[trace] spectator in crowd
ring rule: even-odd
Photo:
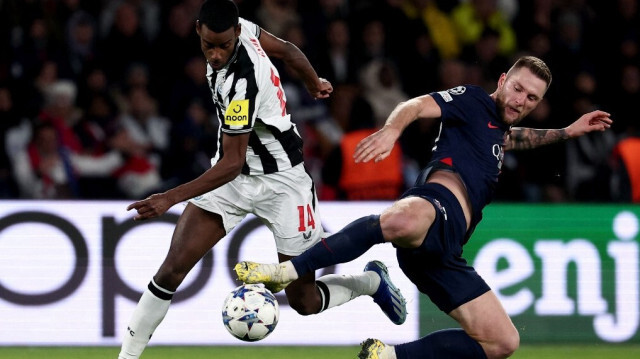
[[[464,47],[460,58],[472,69],[477,71],[478,75],[478,79],[475,83],[486,89],[492,88],[499,78],[504,68],[508,68],[510,61],[509,57],[501,54],[499,46],[500,38],[500,34],[490,27],[486,27],[481,34],[479,39],[472,44]]]
[[[33,139],[25,150],[17,154],[14,160],[15,178],[20,187],[21,197],[26,198],[53,199],[63,199],[74,198],[78,196],[76,185],[77,178],[72,168],[68,150],[59,144],[59,135],[55,126],[48,121],[36,126],[33,132]]]
[[[78,93],[77,104],[80,108],[85,109],[89,107],[94,96],[103,96],[110,97],[113,102],[115,102],[113,87],[111,89],[105,70],[101,65],[96,63],[85,68],[82,77],[76,82],[78,86]]]
[[[622,139],[616,145],[613,150],[612,161],[613,177],[612,175],[611,186],[612,196],[614,200],[626,202],[640,203],[640,134],[639,127],[633,126],[631,131],[633,131],[631,135]]]
[[[611,172],[609,165],[609,155],[612,151],[616,141],[616,137],[613,131],[598,133],[590,133],[566,144],[566,172],[571,175],[565,175],[567,191],[571,197],[584,201],[603,201],[610,198],[609,187],[609,180]],[[587,71],[581,71],[576,76],[574,81],[573,92],[566,95],[571,106],[570,115],[581,113],[586,110],[590,111],[600,108],[601,104],[597,91],[598,86],[595,76]]]
[[[125,165],[117,171],[118,180],[120,188],[128,198],[139,198],[151,192],[159,189],[162,185],[162,179],[160,175],[164,158],[170,145],[171,122],[156,112],[156,103],[144,87],[132,87],[127,95],[127,110],[119,115],[118,122],[119,130],[118,134],[127,145],[129,156]]]
[[[100,30],[103,37],[108,37],[115,26],[123,30],[127,27],[131,26],[134,22],[132,17],[135,13],[135,27],[140,29],[141,33],[149,44],[154,42],[160,30],[161,20],[161,11],[160,2],[153,0],[110,0],[105,2],[101,10],[100,26]],[[134,27],[132,27],[122,33],[126,33]]]
[[[377,59],[370,62],[360,70],[359,77],[364,99],[368,102],[373,111],[374,127],[379,128],[383,126],[387,118],[398,103],[408,100],[408,96],[403,90],[396,67],[391,61],[384,59]]]
[[[68,71],[67,76],[77,81],[82,80],[81,76],[86,73],[86,68],[90,66],[98,59],[97,48],[97,26],[92,16],[81,10],[74,13],[66,24],[66,39],[65,70]]]
[[[376,18],[372,18],[364,23],[360,32],[359,31],[361,41],[357,43],[361,45],[357,52],[357,67],[361,68],[367,65],[370,61],[384,59],[391,59],[392,55],[389,51],[387,45],[387,41],[384,24],[382,21]]]
[[[163,112],[173,122],[179,122],[185,115],[188,108],[194,101],[198,101],[200,105],[205,107],[207,111],[213,112],[213,104],[211,100],[211,93],[209,89],[209,85],[206,79],[206,62],[202,60],[202,56],[194,56],[189,59],[179,68],[183,69],[182,74],[173,81],[171,88],[166,92],[170,95],[164,102],[164,106],[160,103],[159,110]]]
[[[292,23],[299,23],[301,20],[300,16],[296,10],[296,0],[263,0],[260,7],[256,10],[256,20],[261,23],[264,29],[277,37],[284,38],[286,27]]]
[[[640,101],[640,66],[636,64],[628,64],[622,67],[620,79],[620,91],[615,98],[611,107],[615,110],[615,116],[623,122],[623,126],[617,131],[619,139],[613,150],[611,162],[612,177],[610,186],[612,200],[619,201],[640,203],[640,123],[638,119],[637,105]]]
[[[52,124],[57,131],[58,139],[62,145],[69,150],[80,154],[84,150],[73,128],[80,118],[82,113],[81,109],[76,106],[77,88],[74,82],[67,80],[58,80],[48,85],[45,89],[45,102],[44,107],[37,117],[37,122],[47,122]]]
[[[12,175],[13,169],[10,154],[10,142],[11,130],[19,125],[21,121],[20,115],[17,111],[14,105],[11,91],[7,85],[0,85],[0,198],[9,198],[16,197],[18,193],[17,185]]]
[[[516,36],[516,40],[519,45],[520,50],[533,50],[531,45],[529,45],[532,41],[539,42],[540,40],[533,39],[541,35],[548,43],[550,40],[549,35],[553,29],[553,19],[552,14],[554,9],[553,0],[534,0],[532,1],[521,2],[519,11],[514,20],[513,25]]]
[[[328,23],[325,41],[321,47],[326,50],[317,52],[316,59],[318,71],[326,75],[327,80],[335,85],[348,84],[353,84],[357,82],[357,72],[356,55],[351,43],[351,34],[350,29],[347,23],[344,19],[336,19]]]
[[[61,59],[63,52],[54,28],[47,22],[42,14],[43,10],[37,10],[33,9],[26,18],[29,23],[21,25],[25,28],[13,28],[15,40],[13,42],[14,47],[13,52],[13,56],[10,62],[12,75],[17,78],[27,80],[31,80],[40,71],[43,63],[52,62],[57,64]]]
[[[193,98],[183,113],[182,120],[176,123],[173,127],[170,138],[171,143],[169,152],[165,158],[162,168],[162,177],[167,179],[163,187],[173,187],[192,180],[211,167],[210,159],[215,152],[217,140],[217,123],[211,110],[203,104],[201,99]]]
[[[327,191],[331,191],[333,200],[392,200],[401,194],[405,186],[403,176],[403,155],[400,146],[395,146],[386,161],[379,163],[354,163],[353,158],[357,143],[361,140],[377,131],[381,127],[376,124],[375,111],[370,102],[363,97],[353,100],[353,104],[346,128],[339,142],[327,157],[322,170],[322,182],[324,186],[325,196]]]
[[[498,49],[500,54],[507,56],[512,55],[517,49],[517,41],[515,32],[511,24],[497,6],[497,0],[471,0],[462,2],[452,11],[452,18],[458,38],[462,46],[466,46],[471,45],[480,39],[485,29],[490,28],[498,34]]]
[[[117,107],[112,97],[105,92],[97,92],[91,94],[87,99],[87,104],[82,116],[73,129],[82,144],[83,153],[89,156],[99,157],[108,156],[112,153],[116,153],[124,159],[129,147],[115,136]],[[86,174],[78,178],[78,188],[80,195],[84,198],[98,199],[119,198],[124,196],[117,185],[117,181],[112,172],[107,175],[100,173],[93,175]]]
[[[409,0],[405,2],[404,9],[407,15],[411,19],[417,19],[422,21],[427,29],[433,43],[438,50],[440,56],[444,59],[449,59],[457,57],[461,51],[461,44],[456,32],[454,24],[449,13],[440,9],[438,1],[434,0]]]
[[[638,112],[638,104],[640,104],[640,63],[629,63],[622,66],[616,83],[614,95],[609,102],[609,107],[612,108],[612,113],[616,118],[616,122],[620,122],[620,126],[615,128],[615,133],[619,136],[628,135],[637,128],[639,122],[640,116]]]
[[[350,2],[346,0],[319,0],[317,1],[298,1],[298,8],[301,18],[301,25],[312,48],[324,48],[325,40],[329,32],[329,24],[337,20],[343,20],[348,24],[353,20],[351,12]]]
[[[435,90],[438,83],[438,68],[442,60],[439,52],[435,46],[428,30],[421,21],[411,21],[410,28],[415,35],[414,43],[410,46],[408,46],[406,56],[398,57],[398,67],[404,89],[409,96],[418,96],[419,94],[428,93]]]
[[[158,167],[162,165],[162,156],[167,150],[169,145],[171,125],[170,121],[157,113],[157,105],[155,101],[144,87],[134,87],[129,90],[127,101],[127,111],[121,114],[119,118],[119,125],[127,131],[129,135],[135,142],[139,146],[142,153],[146,153],[150,158],[152,163]]]
[[[168,90],[166,91],[159,91],[157,95],[161,104],[171,100],[166,97],[175,92],[174,85],[178,82],[185,80],[183,71],[175,71],[186,68],[188,62],[197,57],[205,66],[200,53],[198,45],[199,41],[193,25],[195,21],[195,16],[186,3],[181,2],[174,5],[169,9],[166,21],[166,25],[161,28],[158,38],[160,40],[154,42],[152,58],[157,59],[162,59],[162,61],[152,61],[149,65],[150,71],[155,74],[161,74],[161,76],[155,76],[154,86]],[[181,118],[179,114],[174,113],[174,108],[163,108],[170,117],[177,116],[177,121]]]
[[[109,65],[105,68],[109,77],[114,81],[121,81],[125,76],[127,70],[131,63],[142,63],[147,64],[151,63],[149,56],[151,52],[151,43],[149,39],[145,34],[140,22],[140,16],[135,6],[128,2],[123,1],[117,3],[117,7],[114,14],[114,18],[107,34],[102,40],[99,46],[102,58],[109,59]],[[103,18],[109,14],[110,13],[103,13]]]
[[[580,72],[587,71],[593,73],[598,56],[594,56],[600,51],[594,44],[590,44],[588,40],[590,34],[588,30],[589,24],[587,16],[583,16],[583,10],[570,7],[566,7],[561,9],[556,10],[557,18],[551,38],[552,37],[550,56],[553,71],[562,73],[563,77],[559,79],[552,90],[551,96],[565,97],[567,93],[573,93],[575,90],[576,78]],[[566,108],[569,102],[565,101],[556,103],[561,110],[568,111],[567,115],[571,115],[571,108]]]

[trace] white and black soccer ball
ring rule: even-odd
[[[224,302],[222,310],[222,318],[224,326],[232,335],[241,340],[246,341],[257,341],[265,338],[274,330],[278,322],[279,316],[279,305],[274,295],[261,284],[243,284],[232,291],[227,297]]]

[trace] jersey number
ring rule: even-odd
[[[278,88],[277,92],[277,96],[279,100],[280,104],[280,107],[282,111],[282,116],[286,116],[286,102],[284,98],[284,92],[281,86],[280,79],[275,73],[271,67],[271,77],[272,84]]]
[[[305,211],[305,206],[298,206],[299,218],[299,228],[298,228],[300,232],[305,232],[307,227],[306,226],[310,227],[315,230],[315,221],[313,216],[313,212],[310,205],[308,203],[306,206],[306,214]]]

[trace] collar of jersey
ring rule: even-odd
[[[226,69],[235,61],[238,55],[240,44],[241,43],[239,38],[238,37],[235,47],[234,52],[232,56],[227,63],[221,70]]]

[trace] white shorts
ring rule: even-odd
[[[189,202],[207,211],[221,215],[227,235],[250,213],[261,219],[274,235],[278,252],[290,256],[297,256],[322,239],[324,235],[314,186],[310,175],[306,172],[303,164],[299,164],[291,169],[266,175],[245,175],[241,174],[232,181],[204,195],[193,198]]]

